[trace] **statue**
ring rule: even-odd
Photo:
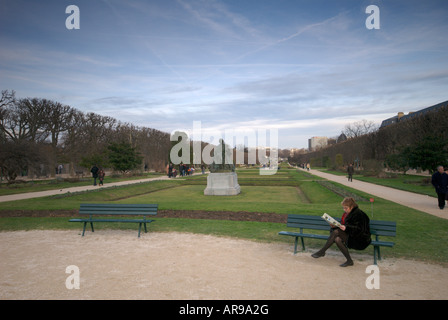
[[[230,147],[225,143],[223,139],[220,139],[220,143],[215,149],[214,161],[210,166],[210,173],[223,172],[235,172],[235,167],[233,163],[233,153]]]
[[[227,196],[234,195],[238,195],[241,191],[240,187],[237,180],[237,176],[235,171],[235,167],[233,163],[233,153],[231,148],[225,144],[223,139],[220,139],[220,144],[215,148],[214,153],[213,162],[210,166],[210,173],[207,179],[207,186],[204,191],[204,195]]]

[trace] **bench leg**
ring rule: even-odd
[[[85,221],[83,225],[83,229],[82,236],[84,236],[87,223],[87,221]],[[91,223],[90,221],[91,231],[94,232],[94,229],[92,221]]]
[[[374,265],[377,265],[377,257],[379,253],[379,248],[378,246],[374,246]]]
[[[83,227],[82,237],[83,235],[84,237],[87,222],[84,222]]]
[[[295,237],[294,248],[294,254],[298,253],[297,252],[298,237]]]
[[[140,222],[139,224],[138,237],[140,237],[142,223]]]
[[[147,233],[147,224],[145,221],[144,226],[145,233]]]
[[[294,248],[294,254],[298,253],[297,252],[298,240],[299,237],[295,237]],[[301,238],[302,250],[303,252],[305,249],[304,241],[303,237],[300,237]]]

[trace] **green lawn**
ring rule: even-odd
[[[338,218],[342,212],[340,204],[343,198],[315,181],[322,180],[303,171],[289,170],[281,170],[274,176],[261,176],[253,169],[237,171],[242,191],[238,196],[204,196],[203,192],[206,183],[205,176],[199,175],[183,180],[174,180],[158,181],[114,188],[105,188],[97,191],[12,202],[0,203],[0,210],[59,210],[78,209],[80,203],[86,202],[99,203],[104,202],[127,203],[158,203],[160,209],[183,210],[269,212],[284,214],[290,213],[320,215],[326,212]],[[384,248],[383,253],[385,257],[402,257],[427,261],[448,262],[448,247],[439,245],[448,242],[448,220],[435,217],[376,197],[372,213],[370,202],[359,202],[360,207],[374,220],[391,220],[397,222],[397,237],[392,240],[396,242],[395,248]],[[191,232],[243,238],[260,241],[293,243],[291,238],[278,236],[278,232],[286,229],[285,224],[242,221],[231,221],[200,219],[157,218],[151,225],[151,232],[168,231]],[[69,223],[67,218],[54,218],[48,217],[24,218],[0,218],[0,231],[40,229],[69,229],[79,233],[81,224]],[[111,228],[136,229],[135,225],[121,224],[105,224],[98,224],[97,229]],[[339,188],[368,199],[370,195],[340,185],[334,184]],[[323,241],[305,239],[308,248],[321,246]],[[374,250],[369,247],[368,252]]]
[[[68,178],[66,179],[59,177],[53,179],[24,181],[16,181],[15,183],[9,184],[4,181],[0,184],[0,196],[7,195],[31,192],[62,189],[73,187],[85,186],[93,184],[93,178],[89,177],[78,178]],[[122,181],[144,179],[157,177],[161,175],[160,173],[151,172],[130,176],[107,176],[105,179],[105,184]]]
[[[365,176],[358,174],[353,175],[353,179],[367,182],[381,185],[393,188],[417,193],[431,196],[436,197],[435,191],[430,181],[432,177],[426,176],[416,175],[406,174],[406,175],[398,173],[399,174],[389,174],[384,178],[373,177],[369,176]],[[337,171],[333,171],[321,170],[329,173],[339,175],[345,175],[347,174]]]
[[[280,212],[285,213],[295,211],[300,203],[298,193],[295,187],[286,187],[248,186],[242,187],[241,193],[237,196],[204,196],[204,186],[200,185],[186,185],[173,189],[169,189],[130,198],[118,201],[120,203],[158,203],[160,209],[186,210],[231,211],[275,212]]]

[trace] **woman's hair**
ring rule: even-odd
[[[357,207],[358,206],[354,199],[351,197],[346,197],[341,203],[342,206],[347,206],[351,208]]]

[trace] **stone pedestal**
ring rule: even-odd
[[[232,195],[237,195],[241,192],[239,184],[238,185],[237,174],[234,172],[228,172],[218,173],[210,173],[207,178],[207,186],[204,191],[204,195],[221,195],[225,196]]]

